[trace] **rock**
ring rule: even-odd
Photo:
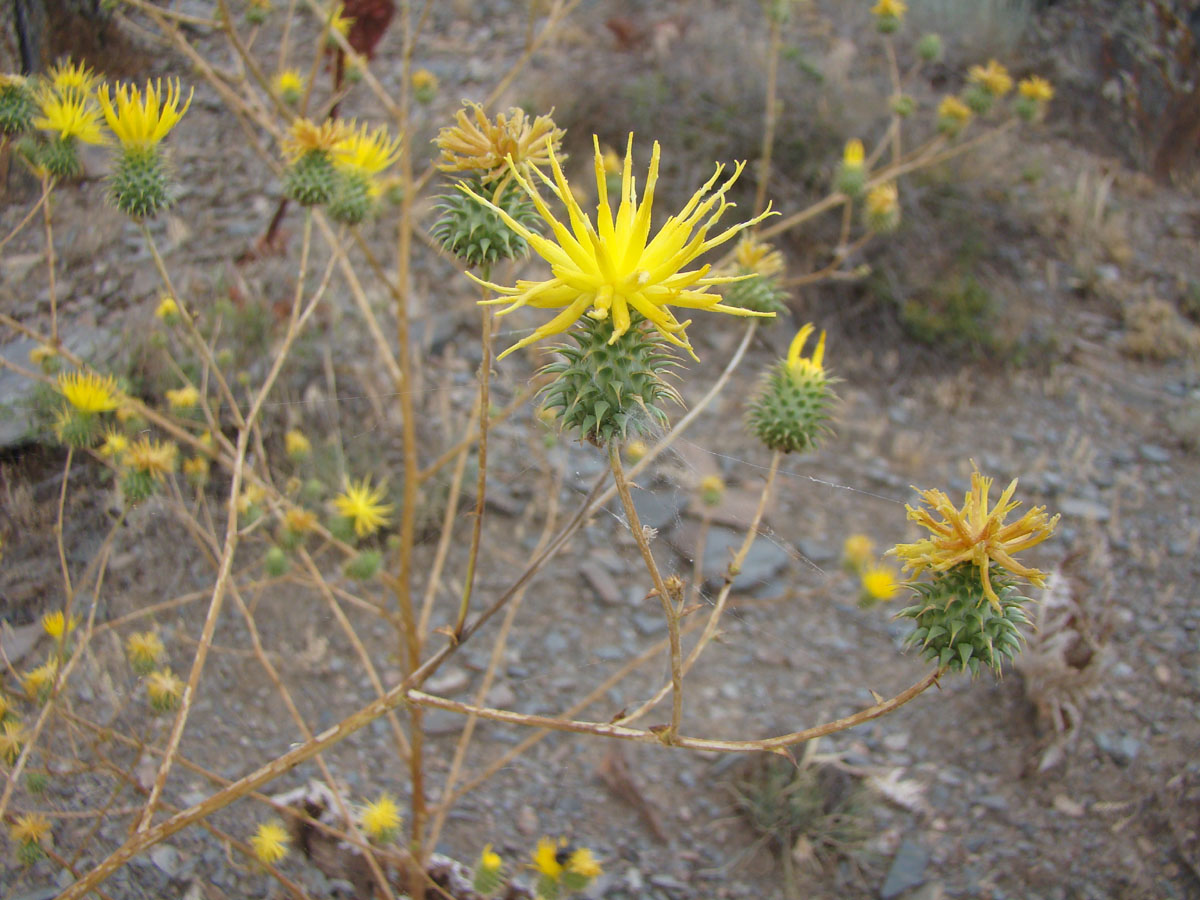
[[[632,495],[636,511],[643,526],[662,531],[673,526],[687,503],[687,494],[683,491],[667,487],[648,490],[632,489]],[[618,499],[613,501],[615,510],[624,522],[624,511]]]
[[[178,850],[168,844],[158,844],[150,850],[149,855],[152,862],[157,868],[170,878],[176,878],[182,866],[182,857]]]
[[[1097,732],[1094,738],[1097,747],[1111,758],[1120,766],[1126,767],[1132,763],[1140,753],[1141,745],[1140,741],[1131,735],[1123,733],[1118,734],[1108,731]]]
[[[434,675],[423,687],[429,693],[444,696],[451,696],[466,690],[470,683],[470,675],[464,670],[457,667],[449,667]]]
[[[661,611],[657,614],[649,613],[637,613],[632,616],[633,624],[638,633],[645,637],[652,637],[667,632],[667,625],[664,615]]]
[[[539,828],[539,822],[537,814],[533,807],[527,804],[522,806],[518,812],[516,819],[516,828],[519,833],[526,837],[530,837],[536,834]]]
[[[455,735],[460,734],[467,717],[449,710],[439,709],[431,709],[426,711],[422,722],[425,733],[432,737]]]
[[[1144,443],[1139,446],[1139,454],[1145,461],[1153,463],[1164,464],[1170,461],[1170,453],[1164,448],[1154,444]]]
[[[833,562],[839,557],[839,551],[824,542],[811,539],[802,539],[797,542],[797,548],[806,559],[814,564],[821,565]]]
[[[1059,510],[1065,518],[1087,519],[1100,523],[1107,522],[1110,517],[1110,511],[1108,507],[1097,502],[1075,497],[1062,498],[1059,504]]]
[[[602,603],[608,606],[614,606],[619,605],[621,598],[620,590],[609,569],[602,563],[595,559],[588,559],[579,566],[579,573],[594,593],[595,597]]]
[[[914,840],[906,839],[901,844],[892,862],[880,892],[881,900],[890,900],[899,896],[904,892],[923,884],[925,880],[925,871],[929,861],[929,851]]]

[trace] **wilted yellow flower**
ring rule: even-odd
[[[32,121],[34,127],[57,134],[60,139],[75,138],[87,144],[100,145],[107,142],[101,128],[101,112],[90,97],[72,92],[64,95],[47,89],[42,91],[39,100],[42,115]]]
[[[53,685],[58,673],[58,659],[51,658],[41,665],[29,671],[22,676],[22,686],[28,696],[32,699],[40,701],[44,699]]]
[[[898,189],[894,182],[888,182],[876,186],[869,191],[866,200],[866,207],[869,214],[875,216],[886,216],[896,211],[898,207]]]
[[[127,639],[125,648],[127,657],[134,670],[140,674],[144,674],[154,669],[162,658],[165,652],[165,648],[159,635],[154,631],[131,633]]]
[[[784,260],[781,252],[775,249],[771,244],[758,241],[753,234],[747,233],[739,240],[735,253],[735,259],[739,268],[746,272],[752,272],[763,277],[768,277],[782,271],[784,267]]]
[[[476,195],[550,264],[553,278],[540,282],[519,280],[515,287],[505,287],[468,276],[503,295],[482,304],[509,303],[499,316],[528,305],[540,309],[563,308],[562,312],[499,355],[498,359],[541,339],[564,332],[583,314],[599,320],[612,316],[612,344],[631,327],[631,311],[645,317],[665,339],[695,356],[684,330],[690,321],[678,322],[668,305],[741,315],[772,315],[724,305],[720,296],[707,291],[712,286],[741,280],[741,276],[708,276],[709,264],[685,270],[697,257],[772,214],[770,209],[747,221],[730,227],[710,238],[708,232],[731,205],[724,197],[746,165],[739,162],[730,178],[706,198],[723,171],[723,166],[693,195],[679,214],[668,218],[654,237],[650,237],[652,205],[658,178],[660,147],[654,144],[648,175],[640,202],[634,188],[632,169],[632,138],[630,134],[622,175],[621,200],[615,217],[611,210],[598,138],[594,138],[594,166],[599,198],[595,226],[575,201],[553,151],[549,154],[555,182],[540,176],[567,209],[570,229],[556,218],[531,184],[519,173],[516,177],[555,236],[557,243],[530,230],[494,204]]]
[[[298,507],[291,507],[285,513],[283,519],[284,527],[289,531],[296,534],[303,534],[314,528],[317,523],[317,516],[311,511]]]
[[[861,584],[864,594],[873,601],[886,601],[896,595],[900,589],[900,584],[894,571],[884,566],[873,566],[862,572],[861,579]]]
[[[63,96],[83,97],[90,93],[98,79],[91,69],[82,63],[74,64],[67,60],[62,63],[51,68],[47,73],[47,79],[54,90]]]
[[[182,695],[184,683],[167,668],[153,671],[146,677],[146,683],[147,695],[153,708],[160,712],[169,710],[176,707]]]
[[[18,758],[27,739],[26,730],[19,720],[11,716],[0,723],[0,757],[10,764],[14,763]]]
[[[285,433],[285,451],[288,457],[295,459],[301,459],[307,457],[311,452],[311,443],[304,433],[298,429],[291,429]]]
[[[182,465],[182,471],[189,481],[194,484],[198,482],[202,483],[206,479],[210,469],[210,462],[207,457],[199,456],[194,456],[184,461]]]
[[[70,405],[81,413],[90,414],[111,411],[117,407],[121,395],[113,376],[102,377],[93,373],[72,372],[59,374],[57,382],[58,389]]]
[[[399,808],[393,799],[385,793],[377,800],[366,805],[363,810],[361,818],[363,831],[372,839],[381,843],[385,843],[394,839],[399,831],[401,823]]]
[[[434,142],[441,152],[440,170],[446,172],[479,171],[485,183],[499,180],[492,198],[497,198],[514,176],[529,178],[533,169],[539,169],[548,164],[564,133],[557,128],[550,115],[539,116],[531,120],[519,107],[497,115],[493,124],[478,103],[464,101],[474,117],[468,116],[468,109],[461,109],[457,112],[455,125],[442,128]]]
[[[99,94],[99,101],[109,126],[123,147],[136,150],[147,150],[160,143],[178,123],[191,105],[194,88],[180,109],[181,96],[179,82],[168,79],[165,92],[161,82],[147,82],[144,94],[135,85],[119,84],[110,98],[109,84],[102,85]]]
[[[639,439],[634,439],[624,446],[624,453],[626,457],[631,463],[635,463],[639,461],[645,456],[649,449],[645,442]]]
[[[874,551],[874,544],[868,535],[857,533],[849,536],[844,540],[842,558],[845,566],[856,571],[865,569],[871,562]]]
[[[437,77],[429,70],[425,68],[420,68],[412,72],[411,85],[414,95],[419,102],[428,103],[436,96],[439,84]]]
[[[902,561],[905,569],[918,574],[927,569],[940,573],[961,564],[970,564],[979,568],[985,595],[996,609],[1000,610],[1000,601],[990,581],[990,566],[994,563],[1009,573],[1026,579],[1034,585],[1043,586],[1047,574],[1016,561],[1014,554],[1037,545],[1050,536],[1060,519],[1059,514],[1050,519],[1043,507],[1032,507],[1015,522],[1006,525],[1004,519],[1021,503],[1011,499],[1017,485],[1017,478],[1004,490],[996,504],[989,509],[988,498],[992,479],[983,477],[976,468],[972,473],[970,490],[966,493],[961,510],[955,507],[944,492],[933,488],[919,493],[929,509],[906,506],[908,518],[930,531],[932,536],[913,543],[897,544],[889,553]]]
[[[1018,83],[1018,91],[1021,96],[1037,102],[1046,103],[1054,97],[1054,90],[1050,83],[1045,79],[1035,75],[1022,80]]]
[[[50,833],[51,827],[47,819],[39,813],[26,813],[17,817],[10,829],[10,837],[16,844],[31,844],[41,846]]]
[[[277,95],[286,103],[296,103],[303,94],[305,87],[305,81],[298,69],[288,68],[277,73],[274,79],[273,87]]]
[[[143,436],[126,450],[124,462],[130,469],[150,475],[157,481],[161,481],[176,468],[178,449],[174,443],[168,442],[151,441],[149,437]]]
[[[347,37],[355,20],[353,17],[348,17],[344,16],[344,4],[339,2],[334,5],[328,24],[331,30],[337,33],[343,38]]]
[[[559,859],[559,850],[566,846],[566,839],[555,841],[548,837],[541,837],[532,856],[533,868],[541,874],[551,879],[557,880],[562,876],[563,866]]]
[[[41,366],[50,360],[54,359],[58,354],[54,348],[48,345],[40,344],[30,350],[28,355],[29,361],[35,365]]]
[[[62,610],[42,615],[42,627],[46,634],[56,641],[61,641],[75,629],[79,621],[78,617],[73,616],[68,620]]]
[[[286,855],[290,838],[286,829],[280,822],[270,821],[259,825],[255,833],[250,839],[250,843],[258,860],[267,865],[276,863]]]
[[[182,388],[165,391],[165,395],[169,405],[172,409],[181,410],[191,409],[197,406],[200,400],[200,392],[195,386],[187,385]]]
[[[363,537],[369,535],[388,524],[388,516],[394,507],[381,502],[386,494],[385,484],[381,484],[372,490],[370,478],[366,477],[356,483],[349,480],[343,493],[334,498],[333,502],[339,514],[353,522],[356,536]]]
[[[346,137],[346,125],[342,119],[329,119],[318,125],[305,118],[296,118],[289,129],[289,134],[282,144],[283,151],[288,158],[294,160],[311,151],[323,151],[330,152]]]
[[[721,502],[727,485],[719,475],[708,475],[701,480],[698,487],[701,498],[706,505],[715,506]]]
[[[816,376],[824,377],[823,358],[825,347],[826,333],[823,329],[811,357],[804,358],[800,354],[809,336],[814,330],[815,326],[811,323],[807,323],[798,331],[790,345],[786,361],[787,368],[794,377]]]
[[[486,844],[481,852],[477,868],[483,870],[488,873],[498,873],[501,869],[503,865],[501,857],[494,852],[492,843]]]
[[[973,115],[972,111],[961,99],[953,95],[946,95],[939,104],[937,111],[939,118],[949,120],[960,125],[967,123]]]
[[[901,0],[878,0],[875,6],[871,8],[871,13],[877,17],[889,16],[898,19],[902,19],[907,10],[907,4]]]
[[[125,433],[111,429],[105,431],[103,442],[97,451],[104,457],[119,460],[130,444]]]
[[[1002,97],[1010,91],[1013,85],[1013,81],[1006,68],[993,58],[986,66],[974,65],[968,70],[968,80],[979,85],[991,95],[997,97]]]

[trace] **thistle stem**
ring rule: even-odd
[[[672,711],[671,724],[663,736],[664,743],[671,745],[678,734],[682,713],[682,658],[679,628],[679,609],[658,568],[632,498],[620,458],[620,448],[616,442],[609,442],[609,459],[616,487],[626,513],[629,528],[638,546],[659,598],[667,621],[669,638],[672,688]]]

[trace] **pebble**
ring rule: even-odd
[[[615,606],[620,604],[621,598],[620,589],[609,568],[600,560],[594,558],[586,561],[579,566],[579,573],[587,584],[592,590],[596,599],[606,606]]]
[[[1110,511],[1107,506],[1097,502],[1076,497],[1065,497],[1058,503],[1059,511],[1067,518],[1087,519],[1100,523],[1107,522],[1110,517]]]
[[[906,839],[901,844],[893,860],[880,891],[881,900],[892,900],[907,891],[924,883],[925,879],[925,871],[929,861],[929,851],[920,844],[910,839]]]
[[[657,614],[649,613],[637,613],[632,616],[633,624],[638,633],[645,637],[650,637],[667,632],[667,624],[664,616],[661,612]]]
[[[1164,464],[1169,462],[1171,458],[1168,450],[1156,444],[1144,443],[1139,446],[1139,453],[1144,460],[1153,463]]]
[[[451,666],[446,668],[439,672],[425,684],[425,690],[429,693],[442,696],[451,696],[466,690],[470,683],[470,675],[463,669]]]
[[[797,544],[797,548],[804,558],[813,563],[822,564],[834,561],[839,555],[838,550],[823,542],[811,539],[800,539]]]
[[[179,851],[169,844],[158,844],[151,849],[149,853],[150,859],[157,868],[170,878],[175,878],[179,873],[183,864],[183,859]]]
[[[1097,732],[1094,738],[1097,747],[1111,758],[1121,767],[1127,767],[1136,759],[1140,752],[1141,742],[1133,736],[1125,733],[1116,733],[1109,731]]]

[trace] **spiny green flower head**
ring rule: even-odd
[[[33,118],[37,110],[36,102],[25,78],[11,74],[0,74],[0,134],[10,136],[24,133],[32,127]]]
[[[968,564],[936,575],[931,582],[911,584],[917,595],[917,602],[897,613],[896,618],[913,618],[916,628],[906,638],[906,645],[920,648],[923,658],[952,671],[968,670],[977,675],[982,664],[1000,673],[1004,660],[1015,658],[1024,639],[1020,629],[1029,622],[1022,606],[1029,601],[1019,594],[1007,575],[994,571],[986,588],[978,569]],[[996,597],[995,601],[984,592],[989,591]]]
[[[771,245],[757,240],[752,234],[746,234],[739,240],[735,253],[736,272],[745,279],[731,283],[726,290],[724,302],[728,305],[760,312],[784,312],[787,293],[780,285],[780,277],[783,273],[785,264],[782,254]]]
[[[329,203],[328,213],[334,220],[346,225],[358,225],[373,212],[382,189],[378,176],[395,162],[399,155],[401,140],[390,141],[385,126],[369,132],[364,124],[360,129],[351,129],[345,132],[332,150],[332,162],[337,176]]]
[[[826,374],[823,364],[825,332],[821,333],[811,357],[801,357],[801,351],[815,328],[811,322],[798,331],[789,348],[788,356],[765,373],[758,393],[749,408],[747,419],[750,428],[769,449],[785,453],[807,451],[831,431],[827,424],[836,397],[831,388],[832,379]]]
[[[430,232],[442,248],[470,266],[483,267],[504,259],[516,259],[528,255],[528,244],[522,236],[508,226],[496,211],[477,200],[476,196],[490,196],[493,202],[513,219],[529,229],[540,233],[542,220],[523,190],[514,181],[504,185],[497,195],[492,187],[485,182],[486,174],[458,182],[468,190],[456,190],[439,198],[437,208],[442,212]]]
[[[520,280],[511,288],[469,277],[504,296],[480,303],[509,305],[498,314],[505,315],[523,307],[562,310],[549,321],[499,355],[498,359],[544,338],[564,332],[581,317],[611,321],[610,342],[614,343],[631,328],[634,311],[649,321],[664,339],[695,356],[684,330],[690,321],[678,322],[669,306],[722,312],[740,316],[773,315],[730,307],[708,288],[738,280],[742,276],[709,276],[710,264],[687,269],[699,256],[774,213],[768,210],[750,220],[728,228],[711,238],[708,233],[732,204],[724,198],[741,173],[746,163],[737,164],[730,178],[710,194],[724,168],[719,164],[713,176],[697,191],[678,214],[667,219],[656,235],[650,237],[652,204],[658,178],[660,146],[655,142],[643,195],[638,197],[632,172],[633,138],[630,134],[623,166],[620,203],[615,215],[610,207],[603,159],[598,138],[594,137],[594,165],[598,194],[596,224],[582,211],[551,148],[549,154],[554,180],[535,170],[545,185],[566,209],[569,228],[552,213],[532,183],[516,171],[514,175],[555,237],[553,241],[534,232],[483,196],[470,194],[492,209],[550,265],[552,278],[539,282]]]
[[[871,12],[875,17],[877,29],[884,34],[891,34],[898,30],[907,11],[907,4],[901,0],[880,0],[872,7]]]
[[[288,137],[282,143],[283,153],[289,162],[284,179],[284,189],[287,196],[304,206],[319,206],[331,200],[337,187],[338,175],[333,165],[332,152],[346,135],[346,125],[340,120],[327,120],[319,125],[305,118],[298,118],[292,122]]]
[[[667,402],[682,405],[680,394],[664,379],[677,365],[677,360],[660,334],[635,312],[630,328],[612,341],[608,322],[584,318],[568,333],[576,344],[557,346],[561,358],[544,367],[540,373],[556,376],[544,389],[544,409],[555,412],[562,428],[576,433],[579,438],[604,448],[613,440],[624,442],[627,438],[648,435],[669,425],[663,405]]]

